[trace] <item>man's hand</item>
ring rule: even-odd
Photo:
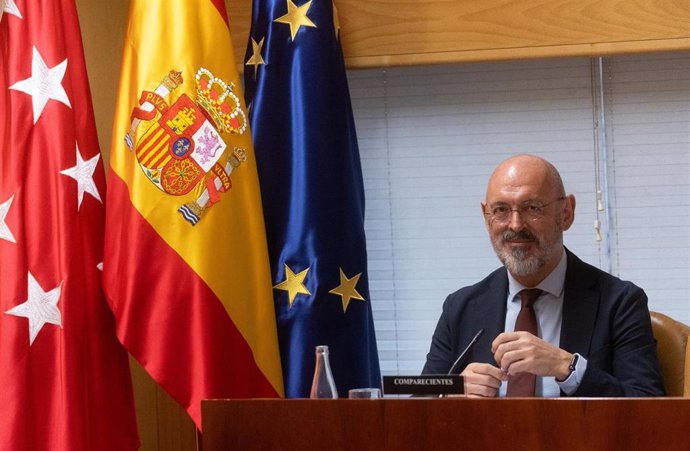
[[[502,380],[506,380],[507,376],[498,368],[489,364],[475,362],[468,365],[461,374],[464,378],[465,390],[465,394],[469,397],[495,397],[500,386]]]
[[[500,333],[492,343],[492,350],[494,357],[500,368],[505,374],[513,375],[525,372],[534,374],[538,376],[554,376],[558,380],[563,380],[569,376],[569,365],[573,355],[562,349],[558,348],[528,332],[527,331]]]

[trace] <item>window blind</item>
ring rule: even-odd
[[[607,115],[609,156],[608,162],[609,192],[612,215],[612,269],[615,274],[632,281],[644,288],[649,298],[650,309],[659,311],[690,325],[690,53],[678,53],[607,58],[604,65],[605,109]]]

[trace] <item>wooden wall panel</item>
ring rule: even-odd
[[[336,0],[342,29],[341,33],[347,66],[351,68],[547,57],[603,55],[638,52],[690,49],[690,2],[686,0],[382,0]],[[250,17],[250,0],[237,0],[228,4],[238,61],[243,58]]]
[[[104,161],[107,165],[109,158],[109,154],[111,131],[114,115],[114,108],[119,77],[119,73],[128,8],[128,0],[110,0],[105,2],[92,0],[76,0],[78,10],[89,79],[95,114],[100,145]]]
[[[134,388],[138,424],[141,443],[140,451],[196,451],[196,428],[191,419],[186,413],[165,391],[161,389],[138,363],[130,357],[130,363]]]

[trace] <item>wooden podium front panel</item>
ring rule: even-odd
[[[371,449],[384,450],[385,438],[381,432],[385,429],[384,413],[389,401],[375,400],[301,400],[218,400],[202,401],[202,442],[204,451],[233,450],[300,450],[328,451],[351,450],[365,451]]]
[[[482,400],[456,398],[452,399],[314,400],[213,400],[202,402],[203,451],[239,450],[294,451],[309,450],[340,451],[457,450],[461,449],[576,450],[690,450],[690,399],[679,398],[627,399],[496,399]]]

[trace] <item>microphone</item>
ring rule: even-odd
[[[460,367],[465,363],[466,358],[469,354],[469,352],[474,346],[479,339],[480,339],[484,332],[481,328],[475,335],[465,349],[461,353],[451,367],[447,374],[450,375],[454,373]]]

